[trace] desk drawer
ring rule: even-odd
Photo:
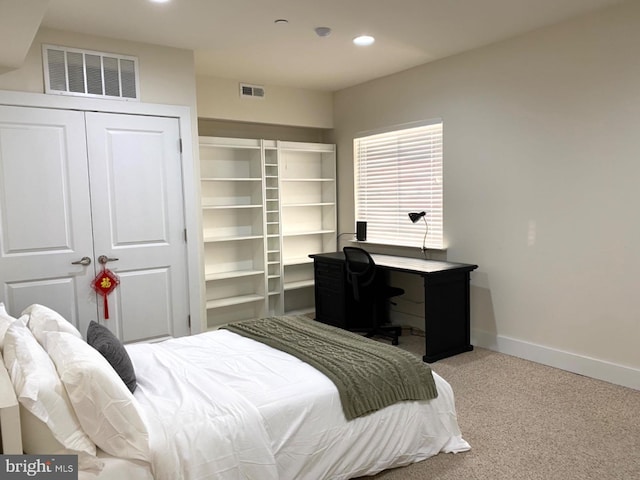
[[[316,320],[321,322],[340,327],[345,327],[345,277],[344,268],[342,264],[331,262],[324,262],[316,260],[314,265],[315,275],[315,292]]]
[[[316,262],[315,269],[315,281],[318,288],[326,289],[326,290],[339,292],[344,288],[345,276],[343,266],[335,264]]]
[[[333,293],[325,291],[316,296],[316,320],[324,323],[343,328],[345,327],[345,312],[344,295],[340,293]]]

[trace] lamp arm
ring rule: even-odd
[[[426,249],[427,251],[426,244],[426,240],[428,233],[428,224],[425,217],[423,215],[422,219],[423,218],[425,225],[425,234],[423,240],[422,252],[426,257]]]

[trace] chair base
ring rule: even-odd
[[[399,343],[398,337],[401,336],[402,328],[398,326],[379,326],[367,332],[365,335],[368,338],[378,337],[382,337],[391,340],[392,345],[398,345]]]

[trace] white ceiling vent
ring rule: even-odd
[[[138,63],[137,57],[50,45],[43,45],[43,58],[45,82],[45,94],[61,94],[100,98],[127,100],[139,100]]]
[[[246,84],[244,83],[240,83],[240,98],[258,98],[263,99],[265,96],[265,90],[263,86]]]

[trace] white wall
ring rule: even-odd
[[[333,127],[333,97],[331,93],[312,90],[265,85],[266,94],[264,98],[241,98],[239,94],[240,81],[206,76],[197,76],[197,91],[198,113],[200,118],[216,119],[282,125],[294,125],[300,127],[329,128]]]
[[[439,117],[444,120],[445,210],[445,236],[448,260],[480,264],[472,279],[472,325],[475,343],[640,389],[640,232],[637,209],[640,204],[640,78],[640,2],[629,3],[480,49],[335,93],[334,120],[339,162],[340,231],[353,231],[353,190],[352,139],[356,133],[386,126]]]
[[[43,43],[137,56],[139,60],[141,102],[180,105],[191,107],[195,115],[196,107],[195,71],[193,52],[189,50],[177,49],[68,32],[53,29],[41,28],[38,32],[23,64],[20,68],[0,74],[0,89],[29,92],[44,93],[44,83],[41,47]]]

